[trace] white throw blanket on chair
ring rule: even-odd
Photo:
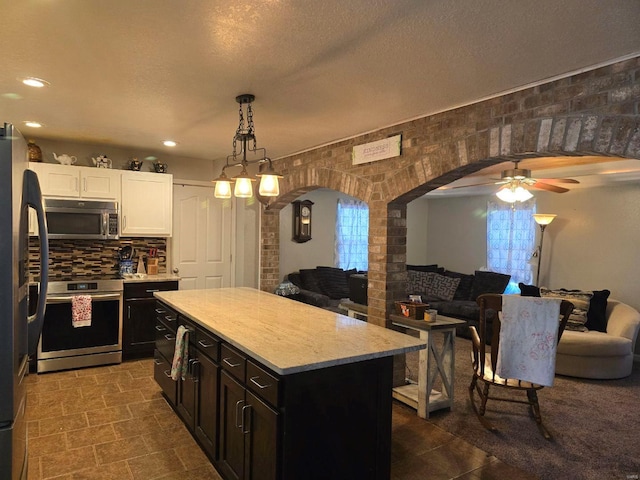
[[[513,295],[504,295],[502,309],[500,339],[496,372],[500,377],[517,379],[545,386],[552,386],[554,381],[557,340],[561,299],[552,298],[524,297]]]

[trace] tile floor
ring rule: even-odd
[[[221,478],[178,418],[160,394],[160,390],[153,378],[153,361],[149,359],[108,366],[29,376],[27,414],[29,442],[29,480],[101,480],[105,479],[124,480],[215,480]],[[535,478],[503,463],[468,443],[417,417],[411,408],[393,402],[392,480],[486,479],[531,479]]]

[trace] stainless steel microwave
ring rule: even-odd
[[[118,203],[113,201],[102,201],[71,199],[44,198],[44,207],[48,230],[50,239],[119,239]]]

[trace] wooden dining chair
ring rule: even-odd
[[[480,307],[479,330],[472,326],[470,327],[472,339],[473,355],[473,375],[469,389],[469,393],[472,407],[483,426],[492,431],[498,431],[485,417],[487,400],[504,401],[529,405],[531,413],[544,437],[550,440],[552,437],[542,422],[537,393],[544,386],[513,378],[502,378],[496,374],[496,370],[500,345],[500,339],[501,321],[498,312],[502,312],[503,296],[498,294],[484,294],[477,297],[477,302]],[[557,341],[559,342],[573,308],[573,304],[563,299],[560,306]],[[505,396],[490,396],[489,391],[492,386],[500,387],[505,392],[526,391],[527,400],[522,400],[510,393]],[[479,406],[475,401],[474,392],[478,394],[479,400]],[[492,322],[488,329],[487,322]]]

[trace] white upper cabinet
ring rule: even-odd
[[[73,166],[66,165],[31,162],[29,168],[37,173],[43,196],[68,197],[78,197],[92,199],[106,199],[120,201],[120,181],[121,171],[102,168]]]
[[[147,172],[131,171],[123,171],[121,177],[122,181],[121,190],[122,195],[121,210],[121,223],[120,236],[148,237],[152,236],[163,237],[170,237],[172,233],[172,175]]]

